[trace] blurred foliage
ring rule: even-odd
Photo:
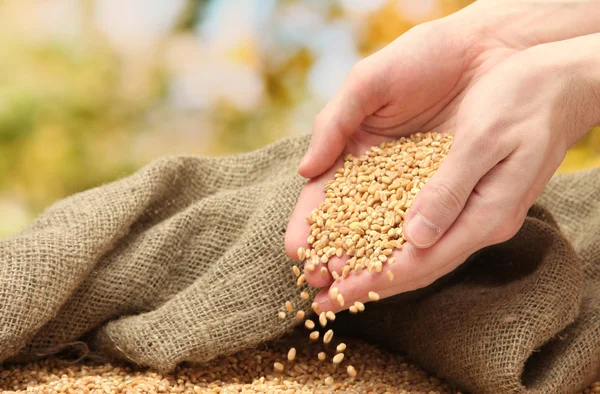
[[[53,201],[129,174],[150,160],[166,154],[181,153],[213,155],[230,154],[252,150],[290,134],[309,131],[313,117],[327,100],[313,91],[347,71],[348,64],[339,63],[339,71],[315,75],[315,63],[338,47],[340,31],[350,35],[355,47],[342,54],[348,59],[373,53],[415,25],[414,10],[405,13],[406,7],[418,5],[419,21],[441,17],[468,5],[472,0],[433,0],[421,3],[396,0],[379,0],[367,3],[350,0],[247,0],[180,0],[167,4],[159,0],[131,0],[124,4],[116,0],[7,0],[0,5],[0,123],[0,235],[12,233],[22,227]],[[570,151],[560,171],[570,171],[600,164],[600,127]],[[177,2],[183,4],[164,30],[165,19]],[[314,43],[328,34],[335,38],[323,49]],[[301,28],[285,30],[288,23]],[[339,26],[333,34],[327,26]],[[143,21],[130,26],[129,21]]]

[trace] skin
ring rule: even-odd
[[[330,273],[324,276],[318,270],[305,273],[309,285],[325,288],[315,298],[322,310],[344,310],[327,296],[328,287],[336,286],[345,297],[345,309],[356,300],[368,301],[367,292],[376,291],[383,298],[426,286],[455,269],[477,250],[508,240],[519,230],[529,209],[562,161],[568,149],[600,121],[600,1],[480,1],[446,18],[417,26],[380,51],[358,63],[349,74],[343,87],[315,119],[310,147],[299,168],[299,174],[309,179],[300,196],[287,230],[285,245],[289,256],[295,259],[298,246],[306,247],[309,227],[305,219],[324,198],[323,186],[340,165],[345,153],[359,155],[375,144],[419,131],[454,132],[455,141],[446,160],[418,195],[407,215],[404,231],[410,242],[394,253],[398,263],[388,266],[396,278],[391,283],[385,274],[355,273],[333,285]],[[328,268],[340,273],[346,256],[329,261]]]

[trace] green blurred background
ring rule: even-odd
[[[47,205],[70,194],[122,177],[159,156],[183,153],[209,155],[230,154],[252,150],[287,135],[309,132],[315,115],[340,85],[347,71],[357,60],[375,51],[416,24],[454,12],[472,1],[466,0],[34,0],[6,0],[0,3],[0,194],[0,236],[16,232],[33,219]],[[600,132],[596,131],[571,151],[560,171],[568,171],[600,164]]]

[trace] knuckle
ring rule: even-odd
[[[512,239],[519,231],[522,226],[525,219],[526,213],[520,206],[507,211],[503,211],[502,216],[499,220],[492,233],[491,240],[493,244],[502,243]]]
[[[457,213],[461,211],[467,198],[467,193],[459,186],[455,183],[446,182],[441,182],[428,189],[429,198],[436,204],[436,209],[441,211],[443,213]]]
[[[369,58],[365,58],[357,62],[350,70],[347,76],[346,81],[347,86],[351,91],[353,87],[364,88],[368,87],[371,79],[370,74],[371,68]]]

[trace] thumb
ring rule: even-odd
[[[371,56],[358,62],[350,71],[342,87],[335,96],[316,117],[313,125],[312,136],[309,148],[299,167],[298,173],[307,178],[314,178],[329,169],[343,152],[347,141],[357,130],[366,117],[372,114],[385,104],[386,96],[381,90],[382,83],[385,77],[382,72],[386,62],[378,52]]]
[[[426,183],[416,197],[406,215],[403,231],[407,240],[414,246],[418,248],[426,248],[432,246],[451,226],[459,216],[478,182],[492,166],[484,162],[485,158],[481,158],[481,162],[477,163],[472,162],[478,160],[472,156],[451,151],[448,156],[430,180]]]

